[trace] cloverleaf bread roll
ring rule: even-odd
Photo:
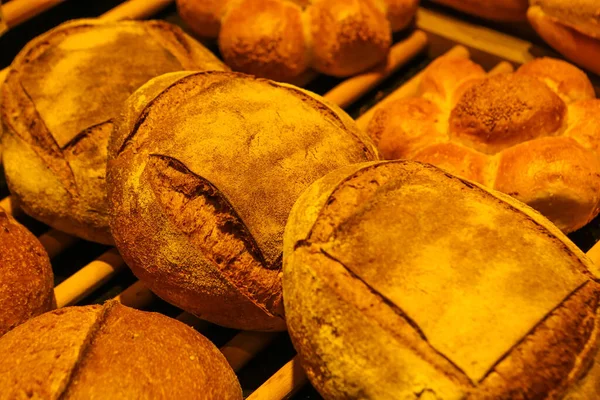
[[[526,18],[526,14],[528,6],[528,0],[487,0],[483,1],[479,0],[433,0],[436,2],[456,9],[463,12],[480,17],[496,21],[524,21]]]
[[[487,76],[481,67],[469,60],[441,56],[428,67],[423,76],[420,93],[417,97],[392,101],[377,111],[369,125],[368,132],[387,159],[406,158],[433,164],[463,177],[508,194],[538,210],[566,233],[579,229],[593,219],[600,211],[600,100],[596,99],[592,85],[584,72],[566,62],[548,58],[537,59],[521,66],[515,73]]]
[[[35,236],[13,218],[0,208],[0,244],[3,248],[0,252],[0,337],[18,325],[33,317],[56,308],[53,287],[54,282],[52,268],[46,251]]]
[[[564,56],[581,66],[595,73],[600,75],[600,2],[596,0],[530,0],[530,5],[527,16],[532,26],[545,41]]]
[[[343,111],[316,95],[292,86],[235,73],[211,72],[184,72],[164,75],[150,81],[130,97],[109,146],[108,193],[111,212],[111,229],[118,249],[135,274],[156,294],[175,305],[202,318],[224,326],[250,330],[280,330],[285,328],[282,312],[280,281],[283,232],[289,211],[299,194],[315,180],[340,166],[378,159],[376,149]]]
[[[313,183],[300,197],[290,213],[284,236],[283,290],[287,324],[293,343],[312,383],[325,398],[402,399],[596,399],[600,374],[598,354],[600,271],[552,223],[532,209],[510,197],[449,174],[433,166],[405,160],[346,166]]]
[[[177,0],[179,14],[195,33],[201,36],[218,37],[220,50],[227,64],[236,70],[271,79],[289,81],[311,68],[323,73],[340,77],[359,73],[386,59],[392,40],[392,32],[405,28],[413,18],[418,6],[419,0]]]
[[[241,388],[233,371],[221,353],[210,341],[183,323],[160,314],[139,311],[126,307],[115,301],[110,301],[101,306],[70,307],[49,312],[31,320],[10,332],[0,339],[0,399],[19,399],[24,398],[51,399],[242,399]]]
[[[127,97],[149,79],[167,72],[183,70],[222,69],[227,68],[207,50],[173,25],[157,21],[135,22],[110,22],[95,20],[79,20],[66,23],[34,39],[17,55],[10,68],[3,90],[0,110],[4,126],[3,145],[4,166],[9,189],[26,213],[57,229],[86,239],[103,243],[111,243],[106,205],[105,174],[108,138],[113,128],[113,123]]]

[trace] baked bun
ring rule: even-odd
[[[526,20],[526,14],[529,0],[487,0],[483,1],[479,0],[433,0],[436,2],[454,8],[463,12],[487,19],[498,21],[503,21],[507,22],[514,21],[522,21]]]
[[[35,318],[13,330],[0,339],[0,399],[171,399],[242,399],[241,388],[233,371],[217,348],[207,339],[183,323],[160,314],[139,311],[126,307],[114,300],[101,306],[70,307],[53,311]]]
[[[113,122],[126,98],[149,79],[164,73],[186,69],[226,69],[224,65],[202,46],[173,25],[158,21],[134,22],[104,22],[97,20],[80,20],[65,23],[31,41],[15,58],[3,88],[0,110],[4,126],[3,145],[4,166],[9,189],[26,213],[59,230],[90,240],[108,244],[112,242],[109,232],[105,188],[106,149]]]
[[[581,66],[600,75],[600,3],[596,0],[530,0],[531,6],[526,14],[532,26],[545,41],[567,58]]]
[[[418,6],[418,0],[198,0],[177,0],[180,16],[199,36],[218,37],[220,50],[227,64],[236,70],[281,81],[289,81],[311,68],[323,73],[340,77],[352,75],[363,71],[384,60],[391,44],[391,32],[405,28],[411,21]]]
[[[56,308],[53,287],[54,282],[52,269],[47,253],[35,236],[0,208],[0,245],[2,249],[0,253],[0,336],[22,323],[33,317]]]
[[[286,318],[291,338],[312,384],[328,399],[596,399],[600,374],[598,354],[600,270],[549,221],[529,207],[505,195],[448,174],[434,166],[403,160],[346,166],[313,183],[300,197],[290,213],[284,236],[283,288]]]
[[[563,61],[546,58],[535,60],[523,65],[513,74],[501,74],[487,77],[481,67],[466,59],[441,57],[428,67],[423,77],[419,97],[393,101],[376,112],[367,130],[387,159],[407,158],[434,164],[455,174],[508,194],[540,211],[566,233],[579,229],[593,219],[599,213],[600,195],[600,100],[596,99],[592,85],[582,71]]]
[[[343,111],[316,95],[298,88],[240,74],[219,72],[189,73],[165,74],[149,82],[129,98],[122,118],[109,145],[108,191],[111,214],[111,229],[120,253],[136,275],[155,293],[169,302],[199,317],[224,326],[248,330],[285,330],[282,312],[280,275],[284,224],[295,199],[314,180],[343,165],[378,159],[375,147]]]

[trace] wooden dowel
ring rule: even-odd
[[[238,371],[242,368],[257,354],[269,345],[280,332],[257,332],[243,331],[238,334],[220,349],[234,371]]]
[[[295,393],[309,381],[301,366],[297,355],[292,360],[288,362],[246,399],[249,400],[279,400],[287,398]]]
[[[112,20],[137,19],[143,19],[148,18],[161,11],[171,4],[175,0],[129,0],[117,6],[100,16],[101,19]]]
[[[207,321],[201,319],[187,312],[184,312],[178,315],[176,319],[181,322],[185,323],[187,325],[192,327],[198,331],[201,332],[207,329],[211,324]]]
[[[514,72],[514,68],[512,64],[508,62],[504,61],[496,65],[493,69],[488,72],[488,75],[493,75],[505,73],[510,73]]]
[[[123,267],[124,263],[116,249],[109,250],[64,281],[55,288],[55,294],[58,308],[73,304],[92,292],[113,276],[117,272]]]
[[[2,6],[2,11],[7,25],[9,29],[14,27],[32,18],[57,5],[65,1],[63,0],[12,0]]]
[[[1,199],[0,202],[0,207],[8,214],[15,216],[22,214],[22,210],[19,208],[17,203],[15,199],[10,196]]]
[[[43,246],[51,259],[55,257],[71,246],[79,240],[78,238],[56,230],[52,228],[51,230],[43,234],[38,238],[40,242]]]
[[[392,101],[397,99],[415,96],[418,92],[419,86],[423,71],[422,71],[416,75],[399,88],[394,91],[358,118],[357,118],[356,122],[359,128],[366,131],[367,126],[375,112],[378,109]],[[468,58],[469,54],[468,50],[463,46],[455,46],[442,56]]]
[[[130,286],[114,298],[119,301],[124,305],[134,308],[140,309],[146,307],[156,300],[156,296],[140,281],[136,281],[135,283]]]
[[[427,36],[423,31],[417,30],[406,39],[404,41],[396,43],[390,50],[386,63],[378,66],[371,70],[348,79],[341,83],[323,96],[344,109],[374,87],[415,56],[424,49],[427,44]]]

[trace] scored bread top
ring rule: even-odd
[[[397,161],[345,167],[326,176],[306,190],[292,209],[285,233],[283,290],[289,331],[313,382],[330,398],[352,397],[359,392],[365,397],[417,398],[416,394],[431,390],[439,399],[470,398],[559,398],[586,373],[598,349],[598,309],[600,296],[599,271],[559,230],[537,212],[507,196],[450,175],[434,167],[410,161]],[[308,291],[320,296],[301,297]],[[378,360],[378,353],[385,353],[386,360]],[[347,349],[341,355],[335,348]]]
[[[242,399],[241,390],[234,373],[223,356],[213,344],[188,326],[160,314],[137,311],[121,305],[117,302],[109,302],[102,306],[70,307],[50,312],[36,318],[5,335],[0,341],[0,387],[0,399],[30,398],[57,399],[121,398],[162,398]]]
[[[33,40],[22,50],[12,63],[3,91],[1,110],[3,122],[6,128],[4,152],[4,163],[11,192],[20,200],[26,212],[52,226],[87,239],[107,243],[111,242],[107,227],[104,180],[105,176],[106,148],[113,123],[127,97],[149,79],[167,72],[189,69],[225,69],[224,65],[207,50],[176,27],[160,21],[140,21],[112,22],[92,20],[77,20],[63,24]],[[39,177],[50,174],[51,178],[47,180]]]
[[[597,152],[600,142],[600,120],[596,112],[600,105],[589,80],[582,71],[565,62],[549,58],[538,59],[523,65],[513,74],[486,76],[482,68],[469,60],[441,56],[426,69],[421,84],[421,91],[418,97],[393,101],[376,112],[369,126],[369,133],[387,159],[407,158],[434,164],[451,172],[511,195],[535,208],[549,218],[565,232],[571,232],[583,226],[598,214],[600,201],[600,160]]]
[[[419,0],[225,0],[221,1],[205,0],[178,0],[177,5],[181,16],[198,35],[218,38],[221,52],[227,64],[240,71],[277,80],[289,81],[306,71],[309,67],[330,75],[347,76],[360,72],[384,60],[391,44],[391,32],[406,27],[416,12]]]
[[[285,221],[295,199],[312,181],[343,165],[376,159],[378,155],[370,140],[357,129],[354,123],[344,112],[315,95],[295,87],[234,73],[208,72],[166,74],[151,81],[132,96],[109,145],[109,199],[113,213],[111,227],[116,243],[129,265],[159,294],[187,310],[229,326],[245,326],[249,329],[282,328],[279,272],[281,264],[282,238]],[[211,301],[192,300],[200,294],[211,297]],[[219,295],[230,299],[218,301]]]
[[[53,288],[54,284],[53,274],[49,258],[44,248],[35,236],[0,208],[0,336],[29,319],[56,307]]]
[[[529,4],[533,7],[539,7],[541,11],[554,21],[565,25],[593,38],[600,39],[600,3],[596,0],[531,0]]]

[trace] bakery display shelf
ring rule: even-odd
[[[3,198],[0,205],[36,233],[51,257],[55,275],[55,292],[59,307],[97,303],[114,298],[131,307],[164,313],[194,327],[217,345],[238,375],[245,395],[250,399],[315,399],[320,397],[308,384],[286,333],[241,332],[219,327],[199,319],[160,300],[132,275],[115,249],[83,241],[44,226],[25,215],[8,195],[8,190],[3,182],[0,192]],[[435,8],[420,8],[417,23],[418,30],[398,35],[387,64],[355,77],[344,80],[307,74],[303,86],[320,94],[344,108],[354,117],[361,128],[366,127],[376,108],[394,99],[410,97],[416,94],[423,69],[435,58],[443,54],[455,57],[469,57],[493,73],[510,72],[517,65],[540,55],[556,55],[543,46],[444,14]],[[101,15],[108,19],[139,18],[160,18],[182,26],[171,1],[128,0]],[[600,261],[600,245],[592,248],[600,235],[597,218],[583,229],[570,235],[572,240],[595,260]],[[65,3],[47,12],[53,12],[68,5],[68,1],[37,1],[49,6]],[[28,0],[13,0],[12,4],[30,4],[36,2]],[[24,22],[18,29],[35,29]],[[592,80],[598,89],[598,79],[593,77]],[[31,12],[24,20],[35,16]]]

